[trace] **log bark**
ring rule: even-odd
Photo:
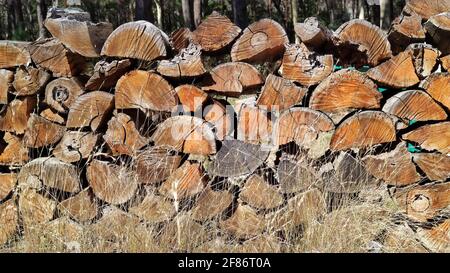
[[[93,196],[89,188],[87,188],[76,195],[65,200],[61,202],[56,206],[60,214],[71,217],[78,222],[86,222],[92,220],[97,216],[98,212],[98,206],[96,202],[93,198]]]
[[[174,89],[164,78],[155,73],[139,70],[135,70],[126,74],[119,79],[116,85],[115,94],[115,105],[116,109],[139,109],[146,113],[149,110],[164,111],[168,112],[172,111],[177,104],[177,100]]]
[[[315,85],[330,75],[333,70],[333,55],[318,55],[315,53],[308,50],[304,44],[294,44],[292,45],[286,45],[286,50],[284,54],[279,72],[284,78],[294,81],[306,86]]]
[[[363,161],[368,172],[377,178],[383,180],[386,184],[400,187],[410,185],[420,181],[421,177],[417,171],[415,166],[412,161],[412,156],[408,151],[405,143],[399,143],[395,149],[389,152],[377,155],[369,155],[363,158]]]
[[[262,19],[247,27],[243,32],[239,39],[234,44],[231,51],[231,57],[233,62],[237,62],[242,61],[259,63],[269,61],[273,61],[283,54],[284,50],[284,45],[289,42],[289,40],[285,31],[278,23],[270,19]]]
[[[427,93],[431,95],[431,97],[449,110],[450,110],[450,73],[435,73],[426,78],[425,80],[420,83],[419,87],[424,89]]]
[[[176,92],[180,102],[183,107],[183,110],[187,112],[194,112],[202,107],[206,102],[208,98],[208,94],[207,94],[199,88],[193,85],[185,84],[186,85],[181,85],[175,88],[175,92]]]
[[[450,13],[447,9],[447,12],[438,14],[431,17],[429,19],[425,24],[426,31],[431,36],[435,46],[444,54],[450,54],[450,42],[448,38],[450,34]],[[450,1],[447,1],[449,5],[449,11],[450,9]]]
[[[367,64],[371,66],[376,66],[385,60],[390,58],[392,56],[391,47],[386,35],[379,27],[361,19],[355,19],[341,25],[335,32],[337,39],[335,43],[338,47],[341,61],[347,64],[353,64],[357,66],[361,66]]]
[[[205,187],[206,179],[199,163],[191,163],[187,161],[169,176],[159,189],[159,193],[173,200],[177,201],[188,198],[191,198],[200,193]]]
[[[14,189],[16,185],[17,179],[17,174],[15,173],[1,173],[0,176],[0,201],[1,201],[5,200]]]
[[[14,202],[15,201],[11,199],[1,204],[0,205],[0,227],[1,225],[0,234],[0,246],[6,243],[13,238],[17,230],[19,218],[18,214],[18,210]]]
[[[64,135],[65,127],[47,120],[44,118],[35,114],[32,114],[29,119],[27,129],[25,132],[23,140],[26,146],[30,148],[40,148],[45,146],[49,146],[57,143]]]
[[[197,200],[195,207],[192,210],[192,217],[194,220],[204,222],[211,219],[220,218],[221,214],[225,213],[232,203],[233,197],[231,193],[227,191],[216,191],[207,186],[202,192]]]
[[[14,80],[12,84],[14,88],[10,91],[15,95],[20,96],[24,96],[33,95],[39,92],[46,84],[50,78],[50,74],[43,70],[38,69],[33,67],[21,67],[15,72]]]
[[[215,134],[213,133],[212,126],[200,118],[187,116],[175,116],[167,119],[162,123],[158,125],[157,129],[152,136],[151,139],[155,144],[156,146],[167,145],[177,151],[194,154],[205,155],[214,154],[216,151]]]
[[[76,162],[89,157],[92,153],[99,139],[99,135],[94,133],[77,131],[66,131],[63,136],[61,140],[52,152],[54,156],[62,161],[69,163]]]
[[[28,49],[31,55],[31,58],[38,67],[51,71],[54,77],[70,77],[79,75],[85,70],[86,62],[83,57],[68,50],[64,47],[60,41],[54,38],[35,41],[28,46]]]
[[[447,115],[444,109],[436,103],[430,95],[423,91],[415,90],[409,90],[407,91],[403,91],[396,94],[387,100],[382,109],[385,112],[396,116],[402,119],[407,123],[414,121],[424,121],[445,120],[447,119]]]
[[[307,92],[307,88],[298,86],[292,81],[276,76],[273,74],[269,74],[266,79],[263,87],[262,87],[260,96],[258,97],[257,104],[260,107],[268,111],[278,111],[280,112],[290,108],[290,107],[303,104],[302,102]]]
[[[202,49],[198,46],[194,44],[190,44],[189,46],[180,50],[179,54],[170,60],[163,60],[158,64],[157,71],[162,75],[168,77],[179,79],[179,78],[196,77],[201,76],[207,72],[202,62],[201,53]]]
[[[232,22],[225,16],[223,16],[217,12],[213,11],[206,19],[202,21],[200,25],[192,33],[193,42],[197,44],[201,47],[204,52],[215,52],[223,49],[229,45],[238,37],[242,30]]]
[[[94,67],[94,72],[85,85],[85,89],[93,91],[98,90],[107,90],[115,85],[118,79],[125,74],[129,70],[131,65],[131,61],[127,59],[122,60],[115,60],[110,62],[102,60],[96,63]]]
[[[422,126],[412,131],[402,135],[402,139],[416,143],[422,148],[429,151],[433,151],[436,150],[444,154],[450,154],[450,122],[441,122],[436,124],[426,125]]]
[[[447,180],[450,176],[450,157],[442,154],[436,153],[417,153],[412,156],[413,160],[426,175],[430,180],[443,181]]]
[[[27,147],[23,144],[22,138],[8,132],[6,132],[3,137],[1,141],[0,158],[0,165],[14,166],[16,165],[20,166],[25,164],[29,159],[29,155]]]
[[[19,134],[23,134],[27,127],[27,122],[36,104],[36,97],[32,96],[28,96],[21,98],[17,98],[11,101],[8,105],[5,112],[0,113],[0,130],[14,133]]]
[[[130,200],[134,195],[138,187],[138,183],[126,166],[119,166],[95,159],[89,163],[87,169],[86,176],[89,183],[95,196],[101,200],[113,205],[117,205],[122,204]]]
[[[78,97],[84,93],[84,89],[83,85],[79,79],[75,78],[57,78],[46,85],[45,90],[45,98],[44,102],[59,113],[67,113],[72,105]]]
[[[151,23],[144,21],[136,21],[123,24],[114,30],[109,36],[105,42],[102,49],[101,54],[112,57],[132,58],[147,61],[152,61],[159,58],[167,56],[167,51],[168,39],[167,35]]]
[[[396,128],[391,118],[385,113],[377,111],[363,111],[352,116],[344,120],[337,128],[331,140],[330,147],[334,151],[344,150],[354,148],[366,148],[377,144],[388,143],[396,140]]]
[[[114,96],[108,93],[100,91],[93,91],[80,96],[73,102],[69,111],[66,126],[68,128],[77,128],[90,127],[94,132],[106,122],[107,118],[113,107],[114,103]]]
[[[203,90],[209,92],[213,91],[219,93],[232,96],[238,96],[244,91],[253,89],[263,84],[264,80],[258,70],[253,66],[249,64],[241,62],[232,62],[230,63],[224,63],[217,66],[212,69],[210,73],[211,74],[212,82],[207,84],[201,88]]]
[[[26,66],[31,63],[30,55],[26,48],[28,44],[27,42],[2,41],[1,41],[0,42],[0,68],[11,68],[22,65]]]

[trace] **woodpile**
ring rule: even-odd
[[[193,31],[185,28],[168,35],[147,21],[128,22],[115,29],[108,23],[94,23],[86,12],[51,8],[44,25],[53,37],[32,42],[0,41],[0,121],[1,139],[0,162],[0,244],[11,242],[36,227],[63,228],[74,235],[87,228],[110,242],[120,239],[129,228],[142,224],[155,224],[158,231],[154,241],[178,251],[207,251],[231,239],[239,240],[242,250],[283,251],[283,242],[290,234],[304,230],[331,211],[330,196],[357,196],[363,187],[384,184],[424,248],[430,251],[448,251],[450,247],[450,54],[450,1],[410,1],[387,33],[365,20],[351,20],[332,32],[312,17],[294,27],[301,44],[292,44],[283,28],[272,19],[261,19],[242,30],[226,17],[214,12]]]

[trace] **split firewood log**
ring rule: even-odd
[[[369,155],[363,158],[362,160],[368,172],[375,177],[382,180],[389,185],[393,185],[398,187],[410,185],[420,181],[421,177],[412,161],[413,155],[409,153],[405,143],[399,143],[395,149],[389,152],[376,155]]]
[[[54,37],[61,41],[65,46],[73,52],[75,52],[85,57],[100,57],[100,52],[106,40],[113,30],[112,24],[107,22],[95,23],[95,24],[89,21],[81,21],[70,17],[48,16],[45,21],[44,24],[46,28],[52,35]]]
[[[9,195],[14,189],[16,185],[17,179],[17,174],[15,173],[1,173],[0,176],[0,201],[2,201],[9,196]]]
[[[25,226],[25,228],[31,227],[48,222],[53,219],[56,208],[56,201],[48,198],[44,196],[39,193],[34,189],[30,188],[26,188],[20,193],[18,202],[19,212]]]
[[[89,221],[93,219],[97,216],[98,212],[98,205],[94,200],[91,192],[89,188],[87,188],[74,196],[64,200],[60,202],[57,206],[58,211],[63,215],[69,216],[79,222],[84,222]]]
[[[191,163],[187,161],[171,174],[159,189],[159,193],[165,196],[175,200],[181,200],[187,198],[193,197],[199,193],[204,189],[205,185],[206,179],[199,163]]]
[[[178,79],[180,78],[195,77],[201,76],[207,72],[202,62],[201,53],[201,48],[197,45],[191,43],[188,47],[180,50],[179,54],[170,60],[163,60],[159,62],[157,69],[158,73],[164,76]]]
[[[322,173],[323,186],[326,191],[334,193],[348,193],[346,194],[358,193],[364,188],[369,186],[373,181],[372,177],[367,171],[362,161],[347,152],[341,152],[337,158],[332,163],[333,169],[327,172]]]
[[[408,9],[413,11],[423,18],[425,20],[427,20],[434,15],[444,12],[446,12],[450,10],[450,1],[448,0],[409,0],[406,4],[405,9]]]
[[[156,146],[167,145],[180,152],[204,155],[214,154],[216,150],[215,134],[211,125],[200,118],[189,116],[175,116],[167,119],[165,121],[158,125],[157,129],[152,136],[151,139],[155,144]]]
[[[440,56],[441,52],[430,45],[422,43],[418,43],[414,44],[410,44],[406,50],[410,50],[412,55],[416,73],[421,79],[428,77],[432,72],[436,65],[438,61],[438,57]]]
[[[31,63],[31,60],[29,52],[26,49],[29,43],[27,42],[2,41],[1,41],[0,42],[0,68],[12,68],[18,66],[25,65],[25,66]]]
[[[210,73],[212,79],[212,83],[206,83],[208,84],[201,88],[206,91],[212,91],[229,95],[234,96],[238,96],[244,91],[255,88],[262,85],[264,81],[261,75],[257,69],[253,66],[249,64],[241,62],[230,62],[221,64],[212,69]]]
[[[95,146],[99,139],[99,135],[91,132],[71,131],[66,131],[62,137],[61,141],[60,141],[52,152],[54,156],[62,161],[69,163],[76,162],[89,157],[93,151]]]
[[[65,119],[61,115],[51,108],[47,108],[45,109],[39,113],[40,116],[54,123],[61,124],[59,125],[64,125],[65,123]]]
[[[441,50],[443,54],[450,54],[450,42],[448,38],[450,34],[450,11],[449,13],[450,7],[450,1],[446,1],[449,3],[449,8],[447,12],[441,13],[433,16],[429,18],[425,25],[427,32],[432,38],[436,47]]]
[[[76,78],[58,78],[48,83],[45,89],[45,98],[44,102],[54,109],[60,113],[67,113],[71,106],[78,97],[84,93],[84,88],[82,83]]]
[[[17,98],[11,101],[7,106],[6,111],[0,112],[0,130],[8,132],[12,132],[18,134],[23,134],[27,127],[27,122],[32,112],[36,105],[36,96],[27,96],[22,98]]]
[[[168,200],[162,197],[149,192],[145,197],[142,202],[137,205],[130,208],[129,212],[135,215],[146,222],[153,223],[158,223],[168,221],[174,216],[176,212],[174,204]]]
[[[281,206],[284,202],[283,195],[279,191],[277,187],[269,184],[264,178],[258,175],[254,174],[248,178],[239,194],[239,200],[244,202],[257,209],[265,209],[263,210],[272,209]]]
[[[443,181],[447,180],[447,178],[450,178],[450,157],[442,154],[436,153],[416,153],[412,156],[413,160],[426,175],[430,180]]]
[[[17,230],[19,217],[18,216],[18,212],[17,208],[13,199],[11,199],[1,204],[0,205],[0,246],[8,242],[15,234]]]
[[[28,148],[24,144],[21,137],[12,134],[8,132],[6,132],[0,141],[0,165],[5,165],[12,166],[16,165],[20,166],[26,163],[29,159]]]
[[[66,192],[75,193],[81,191],[79,172],[75,166],[65,162],[63,162],[56,158],[50,157],[40,157],[31,161],[22,167],[18,175],[18,184],[20,188],[25,188],[32,187],[30,188],[40,189],[43,185],[52,188]]]
[[[279,162],[277,171],[279,184],[280,184],[280,189],[282,193],[294,193],[302,191],[310,188],[317,184],[319,180],[317,176],[312,168],[308,166],[308,163],[304,161],[286,157],[282,157]]]
[[[269,74],[266,79],[260,95],[258,98],[257,103],[258,106],[269,111],[282,111],[287,109],[295,105],[302,104],[302,101],[305,96],[307,92],[307,88],[296,85],[293,81],[285,79],[281,77],[276,76],[273,74]]]
[[[307,108],[301,107],[296,107],[282,113],[275,123],[274,132],[277,145],[282,145],[293,141],[300,146],[308,149],[317,156],[323,155],[329,148],[331,136],[333,134],[335,127],[332,120],[328,116],[321,112]],[[316,149],[318,144],[320,149]]]
[[[183,110],[187,112],[194,112],[199,109],[204,105],[208,98],[208,94],[207,94],[199,88],[193,85],[188,84],[184,84],[176,87],[175,90],[176,93],[182,106],[183,106]]]
[[[393,120],[385,113],[378,111],[362,111],[344,120],[337,128],[331,140],[330,147],[333,151],[343,150],[353,148],[366,148],[377,144],[388,143],[396,140],[396,129]]]
[[[214,126],[216,137],[218,140],[223,141],[227,135],[231,135],[234,131],[233,123],[234,119],[234,114],[227,111],[226,107],[216,100],[213,100],[213,103],[205,107],[203,114],[203,118]]]
[[[223,177],[236,177],[252,173],[260,166],[264,163],[269,153],[268,149],[264,149],[259,145],[255,145],[237,140],[224,140],[221,147],[217,153],[214,161],[208,170],[210,174]]]
[[[440,183],[442,184],[421,185],[401,190],[394,195],[395,199],[398,204],[406,213],[408,217],[416,221],[423,222],[434,218],[442,210],[450,206],[450,183]]]
[[[444,56],[440,58],[441,66],[442,64],[443,69],[449,72],[450,72],[450,54],[445,56]]]
[[[140,134],[140,133],[131,117],[124,113],[116,113],[111,119],[108,123],[108,128],[103,137],[103,138],[114,156],[123,154],[132,156],[140,149],[144,146],[148,144],[149,140]]]
[[[8,102],[8,92],[12,91],[12,83],[14,79],[14,72],[4,69],[0,69],[0,105],[2,105],[2,110]]]
[[[450,73],[434,73],[428,77],[420,83],[419,87],[425,89],[433,98],[435,100],[439,102],[448,109],[450,110]]]
[[[31,67],[21,67],[16,71],[12,85],[15,88],[11,90],[12,93],[19,96],[24,96],[33,95],[39,92],[43,88],[50,78],[50,74],[43,70],[38,69],[30,66]]]
[[[434,252],[447,253],[450,251],[450,219],[446,219],[441,223],[435,226],[430,229],[422,228],[419,227],[416,232],[419,238],[423,245],[429,249]]]
[[[364,74],[355,70],[351,70],[343,69],[332,74],[323,81],[314,89],[309,102],[309,108],[327,113],[331,117],[344,115],[356,109],[375,109],[380,108],[380,102],[383,96],[377,89],[377,85]]]
[[[249,105],[243,104],[239,110],[237,124],[237,139],[246,142],[254,144],[268,144],[273,142],[272,135],[272,122],[269,117],[269,113],[262,109]]]
[[[86,62],[83,57],[70,51],[64,47],[60,41],[54,38],[39,40],[32,43],[27,47],[31,55],[31,58],[38,67],[51,71],[54,77],[70,77],[79,75],[83,72],[86,66]]]
[[[450,122],[441,122],[436,124],[426,125],[422,126],[412,131],[402,135],[402,139],[416,143],[422,148],[429,151],[433,151],[436,150],[444,154],[450,154]]]
[[[289,40],[285,31],[280,24],[270,19],[262,19],[256,22],[255,22],[247,27],[239,38],[234,44],[231,51],[231,57],[233,62],[245,61],[248,62],[255,62],[257,63],[274,60],[283,54],[285,44],[289,43]]]
[[[231,217],[225,220],[220,222],[220,228],[229,233],[232,234],[238,238],[247,239],[254,236],[258,235],[265,229],[264,222],[264,218],[256,213],[256,211],[249,206],[245,205],[239,204]]]
[[[398,53],[404,50],[410,44],[425,41],[425,30],[422,25],[422,18],[413,11],[407,11],[403,10],[402,14],[393,21],[389,30],[388,39],[390,42],[394,53]]]
[[[156,184],[165,180],[176,171],[179,166],[181,162],[182,157],[178,155],[171,154],[171,151],[165,147],[157,146],[147,148],[137,154],[135,161],[135,166],[137,177],[140,183],[145,184]]]
[[[104,55],[113,57],[132,58],[147,61],[152,61],[159,58],[167,56],[168,36],[148,21],[136,21],[123,24],[117,28],[109,35],[102,48],[101,55]]]
[[[317,189],[312,189],[298,194],[289,200],[286,206],[274,212],[265,215],[265,219],[266,225],[270,231],[283,230],[289,231],[300,225],[308,226],[313,221],[317,220],[325,214],[327,209],[325,200],[322,193]]]
[[[82,95],[77,98],[71,105],[68,115],[66,124],[67,128],[75,128],[90,127],[94,132],[105,123],[108,117],[114,106],[114,96],[108,93],[100,91],[93,91]]]
[[[123,204],[131,199],[137,190],[138,184],[132,173],[130,171],[126,166],[121,166],[94,159],[88,166],[86,175],[89,183],[96,197],[104,201],[113,205]]]
[[[444,109],[434,101],[432,97],[423,91],[417,90],[409,90],[397,93],[387,100],[382,109],[385,112],[396,116],[402,119],[406,122],[417,121],[424,121],[443,120],[447,119],[447,115]]]
[[[131,234],[136,228],[139,223],[139,218],[116,207],[112,206],[108,206],[102,209],[102,217],[96,222],[90,226],[90,230],[94,235],[97,239],[109,241],[118,241]]]
[[[241,32],[241,29],[233,23],[230,19],[225,16],[223,16],[217,12],[213,11],[206,19],[202,21],[200,25],[192,32],[192,38],[193,42],[201,46],[202,50],[206,52],[215,52],[220,50],[226,47],[238,37]]]
[[[266,234],[264,233],[254,238],[252,238],[243,242],[242,245],[238,245],[237,249],[234,250],[238,253],[280,253],[282,249],[282,244],[279,238],[275,236]]]
[[[291,45],[286,45],[286,50],[284,53],[281,66],[278,72],[285,78],[294,81],[306,86],[315,85],[330,75],[333,70],[333,55],[319,55],[308,50],[304,44],[293,44]]]
[[[376,66],[383,61],[390,58],[392,56],[391,47],[386,35],[379,27],[361,19],[354,19],[343,24],[335,31],[336,39],[336,44],[338,47],[340,55],[340,61],[347,64],[353,64],[357,66],[361,66],[367,64],[371,66]]]
[[[174,88],[164,78],[157,74],[150,72],[139,70],[135,70],[126,74],[119,79],[116,85],[115,92],[115,105],[116,109],[140,109],[144,112],[151,110],[171,112],[177,104],[177,100]]]
[[[397,253],[401,248],[403,253],[426,253],[430,252],[421,244],[418,239],[418,235],[404,222],[403,224],[388,228],[385,235],[383,237],[383,246],[384,252],[391,253]]]
[[[65,127],[56,123],[54,123],[40,116],[32,113],[28,121],[28,125],[23,140],[26,146],[30,148],[38,148],[55,144],[64,136]]]
[[[319,49],[331,41],[331,38],[333,34],[329,29],[322,25],[316,17],[307,17],[303,23],[296,23],[294,26],[294,30],[296,34],[305,45],[310,48],[315,49]]]
[[[191,44],[193,39],[193,35],[189,28],[183,27],[171,33],[170,38],[170,43],[173,49],[177,52],[178,52],[182,49],[186,48],[190,44]]]
[[[114,60],[110,62],[103,60],[96,63],[94,67],[94,72],[85,85],[86,90],[106,90],[114,86],[119,78],[126,73],[130,69],[131,63],[127,58],[123,60]]]
[[[80,224],[75,222],[68,217],[60,217],[43,224],[37,227],[42,237],[46,239],[46,243],[47,243],[53,247],[64,246],[66,247],[66,251],[75,252],[80,252],[81,250],[80,246],[75,243],[79,241],[85,233],[84,232],[84,227]],[[36,233],[36,230],[32,231]]]
[[[201,193],[197,200],[195,207],[192,210],[192,219],[203,222],[220,216],[222,213],[226,212],[226,210],[232,204],[233,198],[232,194],[228,191],[216,191],[207,186]]]

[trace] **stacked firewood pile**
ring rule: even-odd
[[[208,251],[210,245],[226,245],[226,239],[238,240],[246,248],[261,251],[283,251],[283,241],[289,233],[308,228],[309,222],[318,221],[334,207],[335,201],[343,196],[354,197],[366,186],[384,184],[413,232],[428,251],[450,251],[450,222],[446,209],[450,204],[450,73],[450,34],[450,1],[410,0],[387,34],[365,20],[350,20],[333,33],[312,17],[294,27],[302,42],[294,45],[279,24],[271,19],[261,19],[242,30],[221,14],[213,13],[194,30],[180,29],[169,36],[147,21],[129,22],[115,29],[108,23],[92,23],[88,13],[74,9],[50,9],[44,25],[53,37],[32,42],[0,41],[0,124],[1,136],[0,165],[0,245],[15,240],[37,226],[67,231],[75,241],[85,229],[111,242],[122,236],[126,227],[143,225],[155,225],[155,241],[181,251]]]

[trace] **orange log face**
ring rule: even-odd
[[[317,139],[317,138],[320,133],[334,131],[334,125],[331,119],[326,115],[320,112],[306,108],[296,107],[298,108],[292,108],[281,115],[276,122],[274,130],[275,130],[278,145],[282,145],[294,141],[298,144],[306,145]]]
[[[88,157],[92,152],[99,138],[99,135],[88,132],[74,131],[66,131],[61,140],[58,144],[53,151],[53,155],[57,158],[65,162],[72,163]]]
[[[428,94],[422,91],[416,90],[410,90],[397,93],[392,97],[387,100],[382,110],[387,113],[392,114],[400,118],[405,120],[406,122],[413,121],[421,121],[444,120],[447,118],[447,115],[443,108],[438,105]]]
[[[420,85],[420,87],[425,89],[435,100],[439,102],[443,105],[450,110],[450,73],[436,73],[431,75],[423,81]]]
[[[243,91],[262,85],[264,81],[261,75],[257,69],[251,65],[246,63],[240,62],[233,62],[231,63],[227,63],[221,64],[217,66],[211,71],[211,75],[213,84],[201,88],[206,91],[214,91],[220,93],[239,96]]]
[[[209,105],[205,108],[203,118],[210,123],[216,128],[215,133],[218,140],[224,140],[225,136],[232,134],[234,130],[233,125],[233,120],[234,116],[231,113],[227,112],[225,107],[218,101],[214,100],[213,104]]]
[[[116,109],[140,109],[145,112],[148,110],[165,111],[172,111],[177,104],[177,100],[174,89],[166,80],[157,74],[140,70],[134,70],[121,77],[116,85],[115,102]]]
[[[377,86],[362,73],[354,70],[341,70],[334,73],[318,85],[312,94],[309,105],[313,109],[333,113],[345,112],[350,110],[359,109],[375,109],[380,107],[380,101],[382,97],[381,93],[377,91]]]
[[[413,160],[419,167],[423,171],[424,171],[428,178],[431,180],[445,181],[446,179],[450,177],[450,156],[445,155],[437,153],[417,153],[413,155]]]
[[[427,125],[423,126],[410,132],[403,135],[402,138],[406,140],[411,141],[418,144],[422,148],[431,151],[436,150],[444,154],[450,154],[450,122],[442,122],[437,124]]]
[[[392,22],[391,28],[389,31],[388,38],[391,44],[394,52],[399,52],[405,49],[407,45],[413,42],[417,42],[425,40],[425,30],[422,25],[422,18],[414,12],[408,13],[404,12]]]
[[[193,34],[192,33],[189,29],[190,28],[181,28],[171,33],[170,38],[170,43],[174,49],[178,52],[182,49],[187,47],[191,42]]]
[[[231,55],[233,62],[243,61],[252,62],[261,62],[270,61],[281,55],[284,50],[284,45],[288,43],[289,41],[285,31],[278,23],[270,19],[262,19],[247,27],[239,39],[235,43],[232,48]]]
[[[159,190],[160,193],[172,199],[179,200],[186,198],[192,197],[201,192],[204,188],[205,177],[201,169],[200,164],[194,163],[186,162],[173,173],[168,178],[161,186]]]
[[[2,41],[0,44],[0,68],[10,68],[21,65],[26,65],[32,61],[28,52],[25,48],[28,44],[24,42],[18,42]]]
[[[445,56],[444,56],[440,58],[440,63],[441,61],[442,66],[445,70],[450,72],[450,54]]]
[[[331,140],[331,149],[335,151],[356,148],[366,148],[378,144],[392,142],[396,140],[396,130],[392,119],[385,113],[377,111],[365,111],[356,114],[344,120],[337,128]]]
[[[392,54],[389,41],[383,31],[378,27],[364,20],[359,19],[355,19],[341,25],[335,32],[338,38],[338,45],[357,45],[358,49],[357,50],[365,55],[365,60],[355,60],[361,64],[367,63],[372,66],[375,66],[392,56]],[[351,56],[350,58],[355,58],[355,56]]]
[[[300,104],[307,92],[307,89],[296,85],[291,81],[271,74],[266,78],[265,84],[262,88],[262,90],[257,102],[257,105],[269,111],[282,111],[287,109],[295,105]]]
[[[32,113],[28,121],[27,129],[24,135],[24,139],[23,140],[26,146],[32,148],[38,148],[55,144],[61,139],[64,134],[65,129],[64,126],[49,121],[42,117]]]
[[[426,20],[432,16],[440,13],[449,11],[450,9],[450,1],[448,0],[410,0],[408,1],[407,1],[405,9],[409,9],[416,13],[424,19]]]
[[[237,38],[241,32],[241,29],[230,21],[226,16],[223,16],[213,10],[213,13],[206,18],[197,28],[196,30],[192,32],[193,42],[200,45],[203,51],[208,52],[212,52],[220,50],[224,48]]]
[[[250,143],[255,144],[267,144],[271,143],[272,129],[272,122],[269,118],[267,112],[259,108],[243,104],[239,111],[238,118],[237,139]]]
[[[264,219],[259,215],[250,207],[246,205],[239,205],[238,207],[232,216],[226,220],[220,223],[220,228],[234,235],[239,238],[249,238],[261,233],[264,228]]]
[[[151,23],[144,21],[136,21],[123,24],[117,28],[109,35],[102,48],[101,55],[116,57],[122,57],[150,61],[167,55],[166,47],[168,43],[168,36]]]
[[[175,92],[176,92],[180,102],[183,106],[184,110],[189,112],[193,112],[202,107],[208,98],[208,95],[203,91],[197,87],[193,85],[185,84],[186,85],[181,85],[175,88]]]
[[[202,62],[201,53],[201,47],[194,44],[190,44],[187,48],[181,49],[178,55],[176,55],[173,59],[169,60],[162,60],[158,65],[157,70],[161,75],[173,78],[183,78],[201,76],[207,72]]]
[[[3,201],[14,189],[16,185],[17,179],[17,174],[15,173],[3,173],[1,174],[0,175],[0,201]]]
[[[333,69],[333,55],[318,55],[308,50],[304,44],[293,44],[291,45],[286,45],[286,50],[283,56],[282,64],[279,70],[280,73],[284,78],[292,80],[306,86],[315,85],[330,75]]]
[[[272,209],[282,205],[284,200],[283,196],[281,194],[275,186],[271,186],[264,178],[258,175],[252,175],[246,182],[239,195],[240,200],[244,201],[253,207],[259,209]]]
[[[9,165],[13,166],[18,164],[19,166],[25,164],[29,160],[29,156],[28,149],[23,143],[23,139],[13,134],[6,132],[3,137],[2,150],[0,154],[0,165]]]
[[[187,116],[177,116],[169,118],[159,125],[157,129],[151,138],[157,146],[167,145],[180,152],[204,155],[214,154],[216,151],[215,136],[212,130],[212,126],[203,120],[195,117]]]
[[[14,74],[12,71],[4,69],[0,69],[0,104],[7,104],[8,102],[8,93],[11,89],[13,80],[14,80]]]
[[[23,134],[27,127],[27,123],[30,116],[35,106],[37,101],[35,96],[27,96],[23,98],[19,98],[15,99],[9,103],[5,111],[0,114],[0,130],[4,131],[11,132],[18,134]]]
[[[60,113],[66,113],[70,107],[79,96],[84,93],[84,89],[82,83],[76,78],[58,78],[48,83],[45,89],[45,102],[51,107]]]
[[[208,187],[202,191],[202,192],[197,200],[197,204],[192,210],[192,216],[195,220],[199,221],[203,221],[217,217],[222,213],[232,204],[233,198],[232,194],[227,191],[215,191]]]

